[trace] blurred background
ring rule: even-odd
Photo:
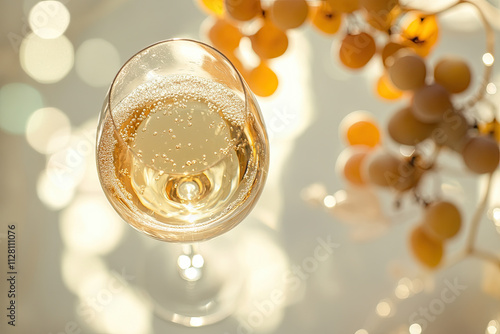
[[[351,193],[335,169],[336,159],[345,146],[337,131],[340,121],[353,110],[366,110],[374,114],[383,130],[390,114],[403,102],[385,102],[376,96],[373,86],[382,65],[374,60],[362,71],[346,71],[331,50],[339,45],[339,36],[325,37],[307,26],[291,32],[289,51],[271,64],[281,81],[277,92],[269,98],[258,98],[271,140],[271,168],[266,188],[256,208],[242,224],[220,238],[233,242],[229,252],[236,252],[246,268],[247,283],[233,316],[217,324],[202,328],[186,328],[157,319],[146,302],[133,291],[139,281],[141,265],[158,242],[136,232],[118,217],[104,197],[97,178],[94,155],[97,120],[108,87],[121,65],[137,51],[157,41],[178,36],[206,40],[201,28],[207,16],[193,0],[109,0],[65,1],[0,0],[0,222],[0,333],[96,333],[100,334],[201,333],[243,334],[260,333],[339,333],[344,334],[411,333],[496,333],[500,327],[500,270],[472,257],[438,272],[428,272],[415,262],[408,250],[408,233],[420,214],[411,204],[398,211],[389,196]],[[462,6],[440,17],[441,39],[430,61],[444,54],[458,54],[466,58],[474,72],[473,84],[479,83],[482,72],[485,37],[480,21],[473,8]],[[454,168],[441,177],[441,191],[458,203],[468,221],[478,200],[483,180],[464,172],[460,161],[451,160]],[[499,198],[493,194],[488,204],[489,216],[485,214],[478,236],[480,246],[499,253],[500,239],[497,231]],[[13,224],[16,232],[16,327],[9,326],[8,231]],[[466,232],[462,232],[446,249],[447,256],[462,248]],[[500,102],[495,90],[500,81],[495,70],[488,98],[496,105]],[[411,5],[444,7],[449,1],[414,1]],[[487,7],[493,25],[498,24],[497,0]]]

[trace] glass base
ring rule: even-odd
[[[239,302],[239,297],[244,288],[245,276],[241,274],[240,262],[237,258],[237,252],[230,251],[236,247],[235,243],[222,236],[195,246],[158,242],[147,254],[144,264],[141,286],[148,297],[155,314],[164,320],[189,327],[198,327],[216,323],[232,315]]]

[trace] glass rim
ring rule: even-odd
[[[163,171],[160,169],[143,160],[141,156],[123,139],[119,131],[111,109],[111,94],[114,86],[120,74],[131,61],[138,56],[139,56],[144,52],[158,45],[180,41],[187,42],[199,45],[213,51],[224,59],[228,63],[230,67],[236,74],[243,93],[244,101],[244,110],[247,114],[249,94],[247,86],[241,74],[231,60],[217,49],[210,45],[201,41],[190,38],[171,38],[169,39],[161,40],[147,46],[138,51],[126,60],[117,72],[112,81],[107,94],[106,101],[108,105],[108,110],[114,133],[116,134],[116,140],[120,141],[131,153],[136,158],[145,166],[156,171]],[[218,163],[222,158],[221,158],[209,165],[198,171],[200,173],[210,168]],[[185,172],[177,172],[175,173],[169,173],[169,175],[185,175]]]

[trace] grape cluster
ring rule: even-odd
[[[438,40],[439,32],[436,16],[405,11],[399,4],[399,0],[323,0],[317,1],[295,0],[274,0],[270,1],[252,0],[196,0],[203,9],[211,15],[211,22],[207,28],[206,34],[211,43],[225,54],[239,69],[256,95],[267,96],[274,94],[278,87],[278,78],[269,65],[270,60],[279,57],[285,53],[289,44],[288,34],[290,30],[302,27],[309,22],[320,34],[331,35],[338,34],[341,41],[336,57],[341,64],[350,69],[360,69],[370,62],[375,55],[379,54],[384,64],[388,58],[401,49],[408,49],[421,56],[426,56]],[[383,73],[376,85],[378,95],[386,99],[393,100],[403,96],[402,92],[387,79],[387,74]],[[259,57],[259,64],[249,69],[240,59],[241,53],[239,49],[240,41],[245,38],[250,39],[253,52]],[[384,45],[377,45],[376,40],[377,34],[383,35]],[[256,67],[260,68],[251,76],[247,75]]]
[[[212,44],[228,56],[244,76],[253,92],[259,96],[271,96],[276,90],[280,81],[270,66],[270,60],[282,56],[289,47],[288,32],[310,23],[320,34],[335,36],[341,43],[334,43],[334,58],[346,68],[355,71],[361,69],[378,58],[382,65],[382,70],[376,84],[376,94],[385,100],[404,100],[401,107],[392,114],[383,132],[373,116],[367,112],[356,111],[346,116],[338,129],[347,146],[337,159],[337,170],[350,186],[384,188],[396,193],[398,200],[409,194],[422,206],[422,216],[409,235],[410,250],[418,261],[429,268],[435,268],[442,264],[445,244],[460,231],[462,224],[461,213],[455,204],[439,197],[424,200],[420,193],[419,186],[430,171],[439,172],[438,155],[443,149],[453,152],[465,168],[476,174],[491,174],[497,169],[500,161],[500,123],[495,119],[484,121],[470,108],[484,97],[484,93],[472,94],[468,102],[465,98],[471,89],[473,75],[468,63],[456,55],[446,55],[431,64],[426,58],[434,48],[440,36],[437,14],[423,13],[400,4],[399,0],[327,0],[317,1],[295,0],[197,0],[213,18],[207,34]],[[240,41],[247,37],[256,56],[260,63],[250,69],[240,61]],[[383,142],[383,135],[412,152],[409,156],[391,150]],[[436,148],[433,154],[421,154],[424,143]],[[484,90],[489,71],[485,71],[485,77],[480,89]]]
[[[455,56],[445,56],[437,60],[432,72],[424,57],[411,48],[390,46],[394,52],[386,52],[385,67],[384,82],[407,96],[408,102],[401,108],[392,114],[387,124],[387,133],[391,140],[403,146],[411,148],[412,154],[407,157],[383,147],[381,140],[381,133],[374,117],[367,113],[357,111],[347,115],[341,123],[339,131],[349,146],[339,156],[337,166],[345,180],[353,186],[371,186],[391,189],[400,196],[410,192],[423,207],[422,219],[411,231],[409,241],[410,250],[418,261],[429,268],[435,268],[441,264],[444,254],[444,244],[460,231],[462,223],[461,213],[455,204],[440,198],[425,202],[419,194],[419,185],[423,177],[431,170],[440,172],[435,162],[437,156],[427,157],[420,153],[419,148],[423,142],[433,142],[437,154],[441,150],[448,150],[455,153],[470,172],[478,174],[493,173],[498,167],[500,161],[499,138],[499,124],[495,119],[491,122],[483,122],[467,108],[456,101],[456,96],[467,91],[471,83],[472,74],[469,65],[463,60]]]
[[[408,103],[393,114],[388,121],[386,134],[396,143],[411,148],[412,154],[408,156],[392,152],[381,145],[381,132],[373,117],[367,113],[353,112],[342,121],[339,129],[349,147],[338,157],[341,173],[347,182],[354,186],[372,186],[389,188],[401,195],[411,192],[423,207],[423,216],[420,223],[416,225],[410,234],[409,244],[412,252],[418,261],[430,268],[434,268],[441,264],[444,252],[444,243],[459,233],[462,223],[461,214],[455,204],[439,198],[428,201],[421,200],[418,187],[422,177],[432,170],[439,172],[439,168],[435,165],[436,156],[426,157],[418,151],[423,142],[432,142],[436,148],[436,155],[441,150],[448,150],[455,153],[470,172],[478,174],[493,173],[498,167],[500,161],[499,138],[499,123],[495,120],[491,122],[482,122],[470,110],[456,102],[456,96],[467,91],[471,82],[471,69],[465,61],[454,56],[445,56],[438,60],[431,72],[425,59],[415,51],[404,48],[400,48],[386,59],[386,75],[383,79],[408,96]]]

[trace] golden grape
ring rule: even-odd
[[[241,21],[248,21],[256,17],[261,10],[260,0],[224,0],[225,9],[230,16],[235,19]]]
[[[340,47],[339,52],[340,60],[343,64],[349,68],[354,69],[358,69],[364,67],[370,60],[376,52],[376,46],[374,38],[369,34],[365,32],[362,32],[358,34],[347,34],[343,40]]]
[[[393,63],[393,58],[390,58],[397,52],[402,49],[406,48],[406,47],[398,43],[392,42],[388,42],[383,48],[381,52],[382,61],[384,65],[386,67]]]
[[[319,5],[310,7],[310,20],[313,26],[321,32],[329,35],[334,34],[339,30],[342,21],[342,17],[341,13],[332,9],[328,2],[321,2]]]
[[[197,2],[201,8],[209,14],[211,15],[215,15],[220,17],[223,15],[224,11],[224,3],[223,5],[224,0],[198,0]]]
[[[326,0],[330,5],[332,9],[344,13],[350,13],[358,9],[359,7],[359,0]]]
[[[257,95],[262,97],[266,97],[272,95],[276,91],[279,82],[276,74],[265,62],[261,62],[258,66],[254,68],[247,73],[246,77],[248,84],[253,92]]]
[[[420,166],[410,160],[399,158],[388,151],[380,150],[371,155],[366,164],[367,168],[367,179],[372,183],[379,186],[392,188],[400,192],[403,192],[416,187],[418,184],[424,171]]]
[[[450,148],[456,151],[461,151],[468,131],[471,127],[466,119],[462,113],[455,111],[448,111],[443,114],[443,119],[437,125],[436,129],[433,133],[433,138],[436,144],[440,146],[445,146]]]
[[[416,13],[410,13],[405,16],[401,23],[402,25],[402,29],[401,36],[402,40],[401,44],[411,48],[418,54],[423,57],[428,55],[438,40],[439,36],[439,28],[437,20],[434,15],[427,15]]]
[[[420,263],[430,268],[435,268],[441,263],[443,256],[444,251],[443,246],[443,242],[428,235],[422,225],[418,225],[411,231],[410,236],[409,245],[413,255]]]
[[[378,186],[385,187],[391,187],[395,183],[398,178],[399,173],[399,169],[401,162],[397,157],[390,153],[383,150],[381,150],[372,154],[366,163],[366,173],[368,181],[373,184]]]
[[[449,92],[445,88],[438,84],[432,84],[423,87],[417,90],[414,95],[412,103],[412,109],[415,117],[421,121],[427,123],[435,123],[443,120],[445,113],[453,110],[453,106],[451,101]]]
[[[366,160],[366,158],[370,152],[368,148],[361,146],[351,146],[344,149],[338,157],[337,162],[337,169],[340,174],[349,182],[354,185],[361,186],[366,185],[366,178],[363,172],[364,170],[363,165]]]
[[[339,132],[344,140],[350,145],[364,145],[368,147],[374,147],[379,145],[381,137],[379,127],[374,118],[369,113],[361,111],[356,111],[347,115],[341,122],[339,126]]]
[[[374,28],[383,32],[390,34],[392,33],[392,29],[394,22],[398,16],[400,12],[399,8],[391,11],[387,13],[383,12],[379,14],[375,12],[368,12],[365,14],[367,23],[371,25]]]
[[[495,119],[489,122],[480,122],[478,125],[478,129],[481,134],[488,135],[492,135],[495,139],[496,141],[500,143],[500,122],[497,122],[499,121]]]
[[[272,3],[271,10],[271,17],[276,26],[283,30],[291,29],[296,28],[302,25],[305,21],[307,19],[309,7],[306,0],[276,0]]]
[[[448,56],[440,59],[437,63],[434,69],[434,81],[446,88],[449,92],[454,94],[463,92],[469,87],[471,80],[471,72],[469,66],[463,59],[452,56]]]
[[[454,237],[460,230],[462,223],[462,219],[461,214],[456,205],[447,201],[440,201],[432,203],[426,207],[424,212],[423,227],[428,234],[438,240],[445,240]]]
[[[217,19],[208,30],[208,37],[214,47],[225,53],[233,52],[239,45],[240,41],[243,36],[238,27],[227,21],[223,19]]]
[[[394,86],[387,73],[383,73],[377,81],[376,89],[377,93],[377,95],[385,99],[390,100],[394,100],[398,99],[403,96],[403,92],[399,89]]]
[[[389,13],[391,11],[397,6],[399,5],[399,1],[397,0],[359,0],[359,4],[360,6],[368,11],[372,11],[377,13],[381,15],[385,13]]]
[[[402,90],[414,90],[422,87],[425,83],[427,73],[426,70],[426,64],[422,57],[411,53],[405,53],[401,54],[401,51],[394,55],[393,56],[393,63],[388,68],[388,72],[391,80],[394,86]]]
[[[462,151],[462,156],[466,166],[473,172],[479,174],[490,173],[496,170],[500,160],[500,154],[498,144],[491,136],[479,135],[468,138],[466,141]]]
[[[251,44],[254,51],[261,59],[269,59],[278,57],[285,53],[288,47],[288,38],[286,32],[285,32],[274,25],[270,20],[266,19],[261,27],[255,34],[250,36]]]
[[[388,132],[393,140],[400,144],[412,146],[415,145],[431,136],[435,128],[434,124],[424,123],[415,118],[411,107],[405,107],[393,114],[388,123]]]

